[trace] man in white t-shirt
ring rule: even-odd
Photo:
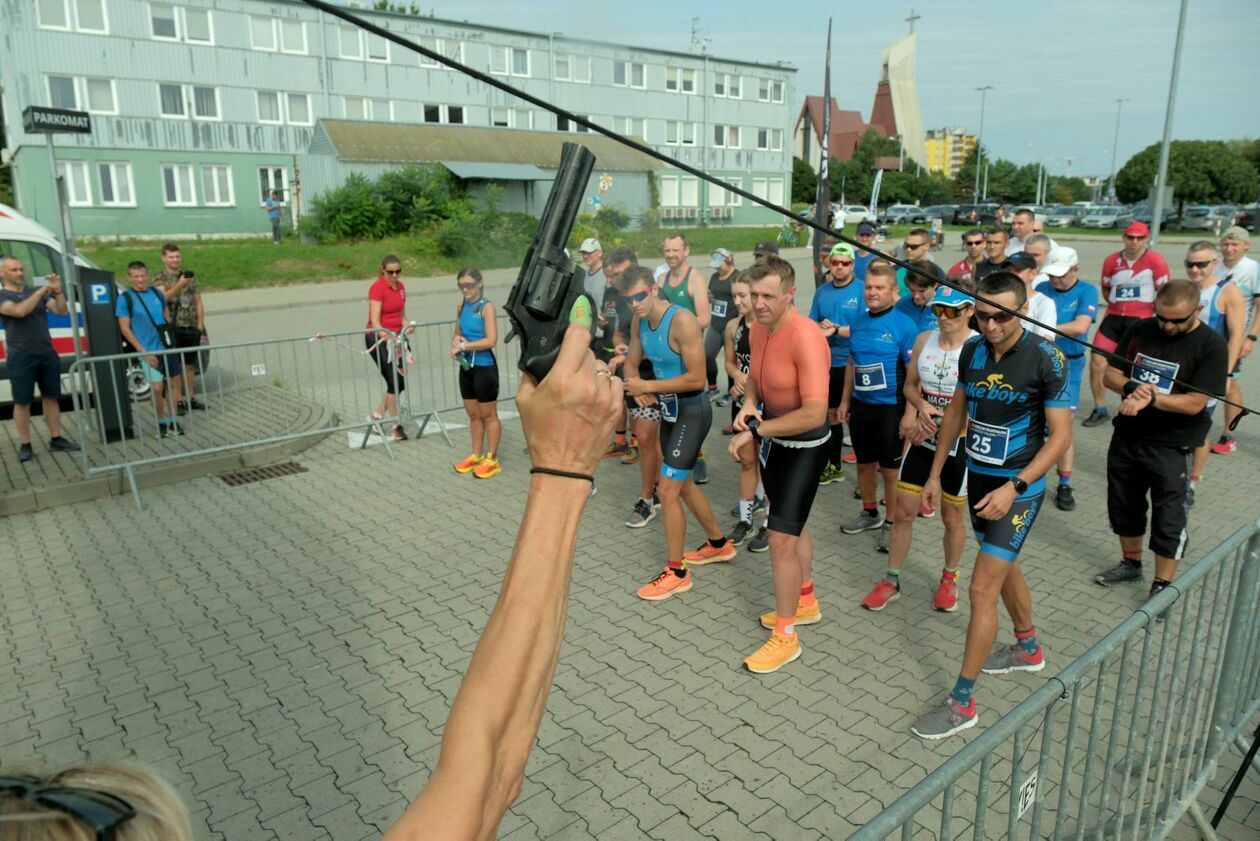
[[[1034,233],[1033,227],[1035,220],[1035,215],[1033,211],[1027,208],[1019,208],[1012,217],[1010,237],[1005,249],[1005,254],[1009,256],[1024,250],[1024,240]]]
[[[603,255],[601,243],[595,238],[591,237],[585,239],[578,248],[580,258],[586,269],[586,277],[584,283],[584,290],[592,297],[597,313],[602,302],[604,293],[608,286],[608,282],[603,270]],[[601,323],[597,323],[595,333],[597,339],[603,335],[602,314],[600,314]]]
[[[1260,325],[1260,283],[1257,260],[1246,256],[1249,246],[1249,233],[1239,225],[1227,229],[1222,236],[1220,243],[1221,258],[1214,271],[1214,276],[1219,280],[1227,280],[1237,286],[1242,294],[1245,308],[1244,313],[1245,335],[1238,363],[1228,379],[1226,397],[1232,403],[1241,405],[1243,397],[1239,377],[1241,361],[1249,356],[1256,346]],[[1218,441],[1211,446],[1212,453],[1227,454],[1236,451],[1236,441],[1229,431],[1231,424],[1240,411],[1236,406],[1227,404],[1224,408],[1225,428]]]
[[[1020,251],[1008,256],[1001,268],[1021,278],[1027,287],[1027,316],[1034,321],[1024,321],[1024,327],[1032,333],[1054,341],[1056,334],[1042,325],[1053,327],[1057,324],[1057,314],[1055,305],[1049,297],[1035,290],[1039,269],[1035,258],[1027,252]]]

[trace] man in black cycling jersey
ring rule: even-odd
[[[955,687],[941,705],[916,721],[911,732],[925,739],[941,739],[976,725],[978,717],[972,692],[980,672],[1001,675],[1015,670],[1040,671],[1046,663],[1033,626],[1032,599],[1018,556],[1044,500],[1044,476],[1071,443],[1066,358],[1053,344],[1026,330],[1014,313],[1027,312],[1027,289],[1022,279],[1008,272],[1000,271],[986,275],[978,284],[976,313],[981,335],[966,341],[959,358],[957,387],[941,421],[939,440],[948,441],[960,436],[965,422],[968,463],[968,494],[973,528],[980,543],[970,587],[971,611],[962,666]],[[936,508],[941,499],[941,474],[950,450],[939,447],[922,494],[924,502]],[[1017,643],[990,654],[998,629],[997,603],[1000,596],[1013,621]]]

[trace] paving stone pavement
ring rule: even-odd
[[[417,793],[433,767],[447,710],[490,610],[523,508],[527,478],[518,421],[505,423],[504,474],[487,482],[454,475],[449,465],[464,453],[431,436],[396,447],[397,464],[378,447],[354,453],[332,438],[300,457],[309,473],[232,488],[211,477],[148,491],[143,513],[126,498],[101,500],[3,520],[8,548],[0,563],[0,759],[58,764],[86,759],[137,758],[170,775],[187,798],[201,839],[375,838]],[[767,556],[741,552],[733,563],[700,568],[693,592],[657,605],[632,597],[665,559],[660,523],[636,532],[622,526],[638,483],[638,469],[607,461],[581,528],[564,653],[521,796],[501,826],[508,839],[840,838],[857,828],[958,749],[967,738],[928,744],[908,734],[909,723],[951,685],[961,654],[967,612],[935,614],[929,606],[939,566],[939,520],[918,521],[902,600],[880,614],[863,612],[857,603],[884,568],[872,534],[841,536],[836,524],[855,509],[851,481],[822,489],[811,523],[820,540],[815,575],[826,621],[803,632],[804,657],[777,675],[751,676],[740,661],[765,638],[755,616],[772,605]],[[1103,453],[1111,430],[1078,427],[1078,511],[1067,515],[1048,506],[1033,530],[1024,558],[1052,668],[1041,674],[981,680],[982,724],[991,723],[1135,609],[1145,588],[1104,590],[1091,583],[1092,573],[1118,556],[1104,512]],[[1254,493],[1260,426],[1244,422],[1238,454],[1213,457],[1192,518],[1191,561],[1258,511]],[[1231,809],[1222,838],[1260,835],[1260,774],[1252,772]],[[716,428],[708,442],[713,507],[724,513],[734,499],[735,472]],[[1260,395],[1260,365],[1251,365],[1244,388]],[[1230,754],[1214,785],[1222,788],[1239,759]]]

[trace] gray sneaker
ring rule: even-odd
[[[1118,583],[1139,582],[1143,580],[1142,566],[1123,561],[1115,566],[1104,570],[1094,576],[1095,583],[1104,586],[1111,586]]]
[[[707,484],[709,480],[707,469],[706,461],[702,458],[696,461],[691,473],[691,477],[697,485]]]
[[[757,553],[762,553],[767,552],[769,547],[768,536],[768,529],[765,527],[761,527],[753,538],[747,542],[747,547],[750,552]]]
[[[632,528],[641,528],[645,526],[655,518],[657,514],[655,507],[639,498],[636,502],[629,518],[625,523],[626,526]]]
[[[975,726],[978,722],[978,714],[975,707],[974,699],[969,700],[967,708],[961,705],[949,694],[938,707],[918,719],[911,727],[912,733],[921,738],[931,740],[940,740]]]
[[[885,521],[880,530],[877,541],[877,552],[888,554],[889,551],[889,544],[891,528],[891,524]]]
[[[1109,411],[1104,407],[1095,407],[1091,413],[1083,420],[1082,425],[1087,428],[1101,425],[1109,419]]]
[[[734,546],[738,547],[742,545],[747,538],[752,528],[751,523],[739,521],[732,527],[728,533],[728,537]]]
[[[864,509],[855,519],[841,527],[842,534],[856,534],[865,531],[879,529],[883,523],[883,519],[877,511],[873,512],[869,512]]]
[[[1036,654],[1031,655],[1027,654],[1020,645],[1016,644],[998,650],[991,654],[981,669],[985,674],[1005,674],[1015,671],[1025,671],[1036,672],[1044,669],[1045,665],[1044,653],[1039,645]]]

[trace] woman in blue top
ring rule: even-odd
[[[460,364],[459,389],[469,421],[472,444],[472,454],[454,466],[457,472],[463,474],[471,473],[478,479],[490,478],[502,471],[496,456],[501,438],[501,424],[497,412],[498,372],[494,349],[497,343],[497,328],[494,305],[484,296],[482,276],[478,269],[469,267],[459,270],[457,284],[461,294],[450,356]]]

